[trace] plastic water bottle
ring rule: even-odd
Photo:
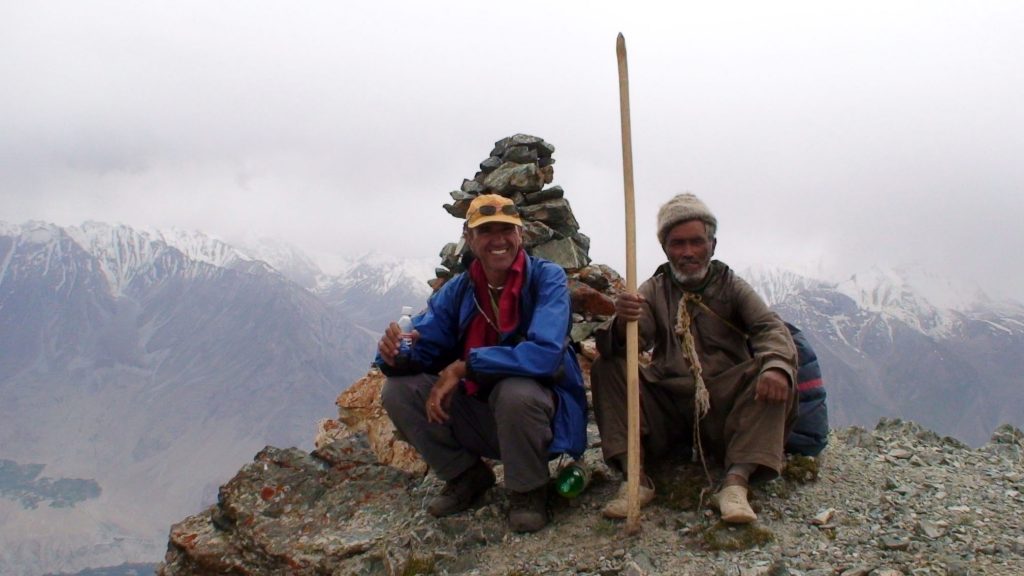
[[[559,473],[556,480],[556,489],[561,496],[571,499],[576,497],[583,492],[589,483],[591,474],[589,469],[580,462],[575,462],[563,468]]]
[[[403,306],[400,317],[397,322],[399,328],[401,332],[401,338],[398,353],[395,360],[396,365],[400,367],[404,367],[408,365],[411,352],[412,340],[410,333],[413,329],[413,325],[411,317],[412,309],[410,306]]]

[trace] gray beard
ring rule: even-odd
[[[705,278],[709,270],[710,262],[703,266],[697,274],[684,274],[677,270],[674,264],[670,261],[670,270],[675,281],[682,285],[696,284]]]

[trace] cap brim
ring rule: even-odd
[[[522,226],[522,221],[519,217],[515,216],[498,213],[490,216],[482,216],[477,218],[466,226],[469,228],[475,228],[484,224],[493,222],[513,224],[513,225]]]

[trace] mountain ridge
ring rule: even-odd
[[[156,558],[168,523],[186,510],[205,505],[215,498],[219,480],[268,443],[304,445],[318,416],[327,415],[335,395],[364,371],[376,339],[310,292],[258,260],[245,258],[202,237],[180,235],[171,241],[202,240],[186,251],[166,243],[167,237],[94,223],[72,229],[36,223],[2,229],[17,235],[0,235],[0,395],[0,458],[45,465],[44,475],[95,481],[100,487],[99,496],[65,508],[26,508],[7,498],[0,499],[0,573],[34,574]],[[148,502],[141,514],[137,503]]]

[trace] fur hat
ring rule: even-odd
[[[665,239],[670,230],[677,224],[690,220],[700,220],[717,229],[717,220],[706,205],[692,193],[687,192],[674,197],[660,207],[657,217],[657,235],[660,244],[664,245]]]

